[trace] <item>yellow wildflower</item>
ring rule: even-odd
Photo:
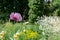
[[[14,34],[14,38],[18,38],[18,36]]]
[[[14,35],[14,40],[18,40],[19,37],[15,34]]]
[[[3,37],[5,35],[5,31],[2,31],[1,34]]]
[[[32,32],[28,34],[27,37],[30,38],[37,38],[37,33],[36,32]]]
[[[2,37],[4,36],[0,36],[0,39],[4,38]]]
[[[21,34],[17,33],[16,32],[16,36],[19,36]]]
[[[27,33],[33,32],[30,30],[26,30],[26,34]]]
[[[0,34],[0,39],[4,38],[5,32],[6,31],[2,31]]]
[[[18,38],[20,34],[17,32],[18,33],[14,34],[14,38]]]

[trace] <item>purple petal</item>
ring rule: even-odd
[[[14,20],[13,16],[14,18],[14,13],[13,11],[10,15],[10,19],[13,20]]]
[[[22,17],[20,13],[15,13],[14,16],[14,18],[17,18],[16,22],[17,21],[22,21]]]

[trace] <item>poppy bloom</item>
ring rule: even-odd
[[[10,15],[10,20],[21,21],[22,21],[22,17],[20,13],[15,13],[17,12],[14,13],[13,11]]]

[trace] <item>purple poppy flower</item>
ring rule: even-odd
[[[21,21],[22,21],[22,17],[20,13],[15,13],[17,12],[14,13],[13,11],[10,15],[10,20]]]
[[[14,15],[14,13],[13,11],[10,15],[10,20],[14,20],[14,17],[13,19]]]

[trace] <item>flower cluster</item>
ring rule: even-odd
[[[52,2],[52,0],[43,0],[46,2]]]
[[[27,38],[37,38],[37,34],[39,33],[35,32],[34,32],[30,30],[26,30],[23,32],[21,32],[25,34]]]
[[[14,40],[18,40],[18,37],[21,35],[17,32],[18,33],[14,34],[13,38],[14,36]]]
[[[2,31],[0,34],[0,39],[3,39],[5,35],[5,31]]]
[[[16,34],[14,34],[13,38],[14,36],[14,40],[19,40],[20,39],[26,40],[30,39],[34,38],[32,39],[37,39],[37,37],[38,33],[30,30],[24,30],[19,33],[18,31]],[[21,37],[22,37],[23,38],[21,38]]]
[[[56,16],[48,16],[50,17],[45,16],[43,17],[40,18],[42,19],[39,19],[37,23],[39,24],[39,29],[41,30],[45,30],[47,32],[52,32],[50,33],[59,32],[60,30],[60,18]]]
[[[17,12],[14,13],[13,11],[10,15],[10,20],[21,21],[22,21],[22,17],[20,13],[15,13]]]

